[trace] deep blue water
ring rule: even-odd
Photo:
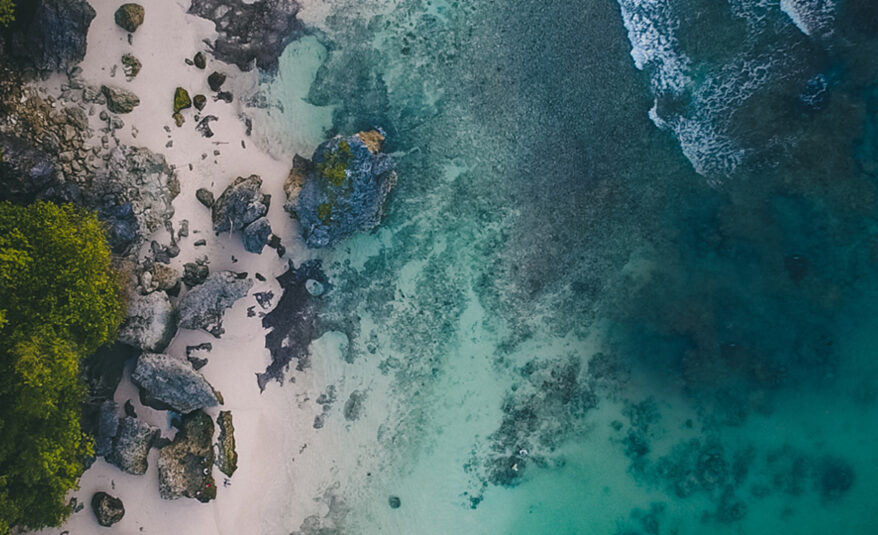
[[[387,458],[380,483],[347,490],[348,511],[335,527],[343,533],[798,533],[874,533],[875,455],[878,230],[875,187],[878,164],[878,6],[867,0],[765,0],[454,1],[333,2],[332,14],[308,39],[320,42],[322,62],[307,98],[312,105],[334,107],[331,134],[383,126],[400,178],[381,229],[320,253],[334,286],[323,317],[351,340],[345,359],[366,363],[394,385],[369,400],[389,413],[375,433],[376,450]],[[391,513],[385,495],[398,494],[405,505]],[[301,56],[285,57],[280,68],[294,73]]]

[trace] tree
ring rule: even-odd
[[[15,5],[13,0],[0,0],[0,26],[7,26],[14,21]]]
[[[80,360],[114,338],[123,313],[117,276],[112,269],[103,227],[92,213],[69,205],[59,206],[49,203],[38,203],[24,207],[0,202],[0,534],[7,533],[11,527],[37,528],[60,524],[70,512],[64,500],[68,491],[75,487],[83,469],[83,459],[92,453],[91,439],[80,429],[81,405],[85,391],[79,370]]]

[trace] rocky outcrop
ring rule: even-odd
[[[115,23],[129,33],[134,33],[143,22],[145,17],[145,10],[141,5],[134,3],[127,3],[120,6],[115,12],[114,17]]]
[[[234,428],[231,411],[220,411],[217,420],[217,424],[220,430],[217,445],[217,455],[216,464],[220,471],[230,478],[236,470],[238,457],[235,447]]]
[[[127,316],[120,329],[117,340],[134,347],[151,352],[163,351],[167,346],[176,332],[176,317],[168,296],[163,292],[155,292],[144,295],[136,295],[132,297],[129,303]]]
[[[145,473],[148,467],[148,462],[147,458],[149,450],[159,433],[159,429],[137,419],[127,416],[119,421],[118,431],[114,440],[112,452],[106,456],[107,461],[128,473],[135,475],[141,475]]]
[[[124,89],[113,86],[102,85],[101,91],[105,97],[108,110],[114,113],[121,114],[129,113],[140,104],[139,97],[134,93]]]
[[[109,527],[118,522],[124,517],[125,511],[123,501],[104,492],[97,492],[92,496],[91,505],[100,526]]]
[[[144,353],[138,359],[137,365],[131,376],[132,381],[140,390],[140,397],[143,404],[159,410],[172,410],[185,414],[202,408],[216,406],[219,402],[217,394],[204,377],[194,369],[185,359],[164,354]]]
[[[207,502],[216,497],[216,486],[212,473],[212,466],[214,462],[214,452],[211,444],[214,430],[213,420],[206,414],[198,411],[183,417],[173,442],[160,450],[158,459],[159,489],[160,496],[164,499],[171,500],[183,497],[194,498],[202,502]]]
[[[253,284],[252,280],[241,278],[233,272],[224,271],[211,274],[202,284],[195,287],[182,296],[178,304],[180,321],[178,326],[189,329],[202,329],[218,337],[225,332],[222,326],[222,319],[224,312],[238,300],[246,296]]]
[[[296,154],[293,159],[290,173],[284,183],[283,188],[287,201],[284,206],[285,210],[295,217],[296,202],[309,174],[313,173],[313,163],[308,159]]]
[[[241,230],[251,223],[267,214],[268,210],[269,198],[261,192],[262,179],[255,174],[245,178],[240,176],[229,186],[225,190],[212,206],[212,219],[214,231],[218,233],[223,232]]]
[[[10,54],[20,66],[41,75],[56,71],[66,70],[80,62],[86,54],[86,40],[89,27],[96,13],[86,0],[28,0],[16,13],[16,20],[11,27],[8,41]]]
[[[375,130],[344,138],[338,136],[325,142],[316,149],[313,159],[314,169],[308,176],[295,204],[295,214],[299,220],[307,246],[316,248],[329,246],[358,231],[370,230],[378,225],[383,215],[384,207],[389,193],[396,181],[396,176],[390,156],[378,151],[383,141],[383,135]]]
[[[296,18],[300,5],[294,0],[258,0],[251,3],[244,0],[193,0],[188,13],[213,21],[216,27],[217,38],[213,44],[213,54],[220,60],[237,65],[241,70],[248,71],[255,65],[260,69],[273,73],[278,69],[278,59],[288,44],[302,34],[302,25]]]

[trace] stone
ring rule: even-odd
[[[196,191],[196,199],[203,205],[208,208],[210,208],[215,204],[215,199],[213,193],[205,188],[198,188]]]
[[[226,74],[218,71],[213,71],[208,77],[208,84],[211,90],[216,92],[220,90],[226,79]]]
[[[217,35],[212,47],[214,56],[219,60],[234,64],[244,71],[250,71],[254,65],[262,70],[272,73],[277,71],[279,57],[289,43],[303,34],[303,26],[296,18],[300,5],[294,0],[258,0],[254,2],[243,0],[192,0],[188,13],[214,21]]]
[[[194,355],[194,353],[206,353],[212,350],[212,343],[201,343],[201,344],[186,347],[186,358],[195,370],[199,370],[209,363],[207,358],[200,358]]]
[[[346,421],[354,421],[359,419],[362,414],[366,396],[365,393],[354,389],[351,393],[343,408],[343,415]]]
[[[220,411],[216,421],[219,428],[219,433],[217,445],[217,454],[216,465],[226,476],[231,477],[236,470],[238,457],[235,447],[234,430],[232,415],[230,411]]]
[[[193,59],[193,63],[197,68],[202,69],[206,69],[206,57],[203,52],[198,51],[195,55]]]
[[[142,67],[141,62],[134,56],[130,54],[124,54],[121,58],[122,67],[125,74],[129,79],[132,79],[138,75]]]
[[[134,108],[140,104],[139,96],[129,91],[117,87],[102,85],[101,90],[107,101],[107,107],[111,112],[121,114],[130,113]]]
[[[143,475],[148,469],[148,453],[153,441],[159,434],[159,429],[139,420],[127,416],[119,420],[119,426],[114,442],[112,452],[106,457],[107,461],[128,473],[135,475]]]
[[[196,262],[188,263],[184,264],[184,270],[183,281],[187,287],[191,288],[203,283],[207,278],[209,274],[209,270],[206,259],[197,259]]]
[[[124,517],[125,511],[123,502],[119,499],[110,495],[105,492],[97,492],[92,496],[91,505],[100,526],[109,527],[118,522]]]
[[[216,497],[216,485],[212,473],[212,467],[214,463],[214,451],[211,444],[214,431],[214,424],[210,417],[201,410],[182,417],[178,431],[172,443],[160,449],[158,459],[159,491],[160,497],[169,501],[183,497],[193,498],[205,503]]]
[[[290,214],[295,215],[295,204],[309,174],[313,172],[313,163],[308,159],[296,154],[293,158],[291,171],[284,183],[283,188],[287,201],[284,207]]]
[[[114,17],[116,24],[125,30],[130,33],[134,33],[143,22],[145,15],[145,10],[141,5],[134,3],[127,3],[120,6],[115,12]]]
[[[239,278],[236,274],[228,271],[212,273],[202,284],[191,289],[181,297],[179,304],[179,326],[188,329],[203,329],[218,338],[225,332],[222,326],[223,313],[238,300],[246,296],[253,284],[252,280]]]
[[[388,499],[388,503],[391,508],[394,509],[398,509],[401,505],[401,501],[399,497],[397,496],[390,496]]]
[[[85,56],[87,48],[87,36],[90,24],[96,15],[95,11],[86,0],[30,0],[20,3],[23,8],[16,11],[16,21],[10,28],[4,29],[9,53],[18,65],[41,75],[46,75],[52,72],[63,71],[80,62]]]
[[[207,100],[204,94],[196,94],[193,98],[193,103],[196,109],[200,111],[203,110],[206,105]]]
[[[173,101],[173,109],[174,113],[180,112],[181,110],[189,108],[193,105],[188,92],[185,88],[177,87],[174,94]]]
[[[313,248],[328,247],[358,231],[367,231],[376,227],[382,219],[387,198],[397,179],[392,160],[389,155],[372,150],[380,147],[379,139],[383,140],[383,134],[377,131],[362,133],[345,138],[337,136],[323,143],[316,149],[313,157],[314,169],[308,176],[294,205],[288,203],[285,209],[294,213],[299,222],[306,244]]]
[[[97,424],[97,431],[95,435],[95,456],[105,456],[111,453],[113,448],[113,440],[118,431],[119,421],[116,415],[116,403],[109,399],[102,402],[99,407],[99,414]]]
[[[201,136],[208,138],[213,137],[214,133],[210,127],[210,123],[214,121],[218,120],[218,117],[213,115],[206,115],[200,120],[196,126],[196,130],[203,135]]]
[[[261,253],[264,247],[268,242],[272,232],[269,221],[266,217],[261,217],[244,228],[243,235],[244,248],[249,252],[257,254]]]
[[[217,394],[207,380],[190,365],[185,359],[165,354],[143,353],[138,359],[137,365],[131,376],[132,381],[140,390],[141,402],[145,405],[160,410],[172,410],[185,414],[202,408],[216,406],[219,402]]]
[[[118,340],[133,347],[152,352],[164,350],[170,342],[176,332],[176,319],[174,310],[167,295],[163,292],[154,292],[144,295],[135,295],[129,300],[128,313],[119,331]]]
[[[182,114],[178,112],[174,112],[172,115],[172,119],[174,120],[175,124],[178,128],[182,126],[185,122],[185,119]]]
[[[255,174],[248,177],[239,177],[229,186],[225,190],[212,207],[212,219],[214,231],[218,233],[223,232],[240,230],[268,213],[268,202],[265,195],[261,191],[262,179]]]
[[[152,285],[156,290],[163,291],[170,291],[180,284],[181,276],[177,269],[165,264],[158,263],[154,265],[152,269]]]

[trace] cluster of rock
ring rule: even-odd
[[[337,136],[323,143],[316,149],[310,162],[300,157],[294,160],[293,169],[283,188],[289,197],[284,209],[298,219],[307,246],[315,248],[327,247],[356,232],[373,229],[380,223],[388,196],[397,179],[391,157],[381,151],[385,135],[379,131],[367,131],[345,138]]]
[[[196,194],[200,202],[211,209],[213,229],[217,234],[241,231],[245,249],[250,252],[260,254],[265,246],[271,244],[278,246],[280,241],[274,238],[267,216],[271,200],[270,196],[261,192],[262,179],[255,174],[248,177],[239,177],[223,191],[219,198],[215,199],[212,193],[205,189],[200,189]]]

